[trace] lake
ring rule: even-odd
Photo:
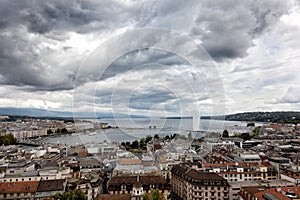
[[[190,132],[192,132],[193,137],[199,138],[205,136],[205,133],[210,132],[223,132],[226,128],[230,134],[251,131],[251,128],[245,126],[248,124],[246,122],[234,121],[208,120],[201,119],[200,123],[199,128],[196,132],[192,130],[193,126],[193,119],[159,119],[137,118],[119,118],[115,119],[111,118],[103,119],[94,119],[88,121],[95,122],[107,123],[113,127],[120,127],[116,129],[110,129],[100,130],[96,132],[92,133],[78,133],[71,135],[58,136],[58,137],[45,138],[43,139],[45,143],[61,143],[69,145],[83,144],[92,143],[101,143],[105,141],[117,142],[139,140],[144,137],[148,135],[152,135],[157,134],[160,136],[164,136],[169,135],[176,133],[186,135]]]

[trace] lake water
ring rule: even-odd
[[[95,119],[89,121],[96,122],[100,122],[107,123],[113,127],[120,127],[117,129],[112,129],[100,130],[94,133],[78,133],[74,135],[67,135],[58,137],[46,138],[45,137],[44,142],[49,143],[61,143],[69,145],[83,144],[92,143],[100,143],[104,141],[108,141],[117,142],[138,140],[148,135],[152,135],[157,134],[160,136],[164,136],[176,133],[180,134],[185,135],[192,131],[193,137],[199,138],[205,136],[205,133],[210,132],[223,132],[226,128],[230,134],[235,133],[247,132],[251,129],[246,127],[247,122],[232,121],[210,120],[201,120],[199,129],[197,131],[193,131],[192,119],[158,119],[136,118],[120,118],[114,119],[110,118],[108,119]],[[83,124],[77,125],[82,126]]]

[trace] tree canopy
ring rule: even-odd
[[[86,200],[85,194],[80,190],[82,189],[77,188],[77,189],[64,192],[65,193],[57,193],[53,196],[51,197],[58,200]]]
[[[152,190],[150,194],[145,194],[143,197],[143,200],[150,200],[148,199],[157,200],[162,200],[164,199],[162,194],[160,193],[158,189],[154,189],[156,190]],[[150,195],[150,198],[149,196]]]
[[[17,140],[12,134],[8,134],[6,135],[0,136],[0,145],[13,145],[17,144]]]

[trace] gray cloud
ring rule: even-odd
[[[229,1],[202,1],[199,7],[199,13],[192,31],[195,37],[199,36],[203,42],[202,44],[211,56],[218,60],[226,58],[246,57],[248,48],[253,45],[252,40],[274,25],[282,15],[288,12],[287,2],[278,0],[262,1],[235,1],[231,0]]]
[[[111,103],[112,93],[116,86],[115,104],[122,104],[123,97],[142,84],[161,83],[170,88],[174,88],[182,103],[205,102],[211,99],[211,93],[215,92],[214,84],[217,74],[210,73],[204,65],[200,67],[201,75],[195,73],[185,60],[171,52],[155,49],[146,49],[134,50],[118,57],[123,48],[130,47],[136,44],[142,44],[145,40],[155,47],[159,45],[188,52],[191,57],[196,57],[189,44],[171,41],[174,38],[165,38],[158,34],[142,34],[129,37],[114,45],[113,40],[108,47],[103,46],[106,58],[117,58],[106,70],[103,75],[99,77],[98,69],[104,66],[106,60],[102,60],[88,71],[76,76],[80,65],[94,47],[117,33],[136,28],[151,27],[158,27],[168,29],[174,29],[202,45],[212,58],[220,64],[219,70],[223,73],[224,85],[228,89],[230,105],[241,103],[236,99],[247,99],[241,101],[243,105],[248,106],[248,97],[257,92],[259,101],[263,102],[264,93],[270,94],[270,99],[274,100],[276,96],[275,92],[270,90],[276,87],[285,92],[296,81],[296,64],[289,64],[299,60],[299,53],[294,49],[299,49],[299,28],[292,26],[281,26],[281,17],[286,14],[290,14],[292,6],[291,2],[278,0],[252,1],[222,0],[184,1],[169,0],[163,1],[156,0],[150,1],[98,1],[94,0],[54,1],[33,1],[1,0],[0,5],[0,93],[2,88],[17,86],[14,92],[20,91],[27,97],[31,96],[41,98],[40,92],[46,92],[48,96],[55,95],[59,92],[72,91],[76,77],[79,89],[76,100],[79,105],[91,105],[95,104],[100,107]],[[126,106],[132,109],[156,109],[177,110],[178,106],[173,95],[167,92],[149,89],[148,93],[137,93],[132,96],[131,103]],[[294,95],[300,88],[295,88],[283,95],[277,95],[276,104],[297,104],[299,98]],[[265,58],[261,48],[272,53],[274,57]],[[2,104],[18,97],[14,97],[0,100]],[[277,37],[269,38],[267,34],[277,32]],[[208,90],[205,85],[205,81],[211,82]],[[93,84],[101,83],[99,87],[95,89]],[[293,56],[287,57],[281,51]],[[196,88],[194,95],[190,88]],[[269,107],[264,104],[259,107]],[[152,108],[153,103],[158,107]],[[56,102],[56,98],[49,98]],[[262,61],[256,63],[256,59]],[[54,108],[59,105],[53,104]],[[122,76],[126,77],[119,80]]]
[[[137,2],[130,2],[127,6],[124,2],[98,1],[83,1],[79,0],[73,1],[15,1],[5,0],[0,2],[0,28],[4,34],[0,35],[1,49],[1,57],[5,58],[0,61],[2,80],[2,84],[29,85],[48,90],[71,89],[75,74],[73,65],[80,64],[73,61],[61,69],[57,69],[57,63],[43,58],[49,54],[60,54],[47,46],[39,47],[44,39],[63,41],[68,39],[68,32],[76,32],[80,34],[109,31],[117,28],[133,26],[141,27],[148,26],[156,26],[164,28],[174,28],[179,31],[186,32],[194,38],[201,40],[204,47],[213,58],[217,59],[241,57],[247,55],[247,50],[252,44],[252,39],[276,23],[281,15],[287,12],[287,6],[285,1],[256,1],[251,3],[239,1],[202,1],[198,4],[194,1],[180,2],[169,1]],[[115,73],[127,70],[124,66],[133,61],[138,64],[165,59],[162,63],[168,65],[176,64],[177,60],[168,60],[171,55],[158,52],[151,55],[145,50],[143,55],[139,52],[123,57],[116,62],[105,75],[111,76]],[[65,76],[64,80],[56,80],[52,82],[47,77],[54,71],[59,71],[56,75],[61,74]],[[29,33],[41,35],[32,38]],[[151,59],[139,60],[147,57],[147,53]],[[62,48],[67,51],[72,47]],[[15,75],[14,70],[21,73]],[[86,81],[94,77],[86,77]],[[71,73],[64,73],[67,69]],[[42,48],[38,52],[36,48]],[[49,66],[54,69],[49,70]]]
[[[290,86],[287,91],[286,94],[285,93],[283,97],[277,99],[276,103],[283,103],[294,104],[298,104],[300,103],[300,99],[299,88],[298,88],[294,86]]]
[[[1,2],[1,21],[6,22],[6,26],[15,26],[21,24],[23,24],[27,26],[30,32],[44,34],[53,31],[75,31],[80,33],[84,33],[102,29],[103,30],[125,23],[123,26],[128,23],[128,16],[134,16],[138,13],[133,9],[129,9],[121,4],[119,3],[113,3],[109,1],[94,1],[90,0],[86,1],[79,0],[69,1],[57,1],[53,0],[49,1],[41,1],[37,0],[25,1],[20,1],[12,0],[14,1],[5,0]]]
[[[157,104],[163,103],[168,101],[170,100],[177,99],[177,97],[169,91],[165,89],[160,89],[158,88],[154,89],[149,88],[143,92],[137,92],[133,94],[130,98],[129,103],[129,108],[139,109],[143,109],[145,110],[150,109]]]

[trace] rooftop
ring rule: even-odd
[[[36,192],[38,188],[39,184],[39,181],[25,181],[23,182],[0,182],[0,194],[17,193],[27,193]]]
[[[58,179],[54,180],[41,180],[37,190],[38,192],[51,191],[57,191],[64,190],[64,186],[65,180],[63,179]]]

